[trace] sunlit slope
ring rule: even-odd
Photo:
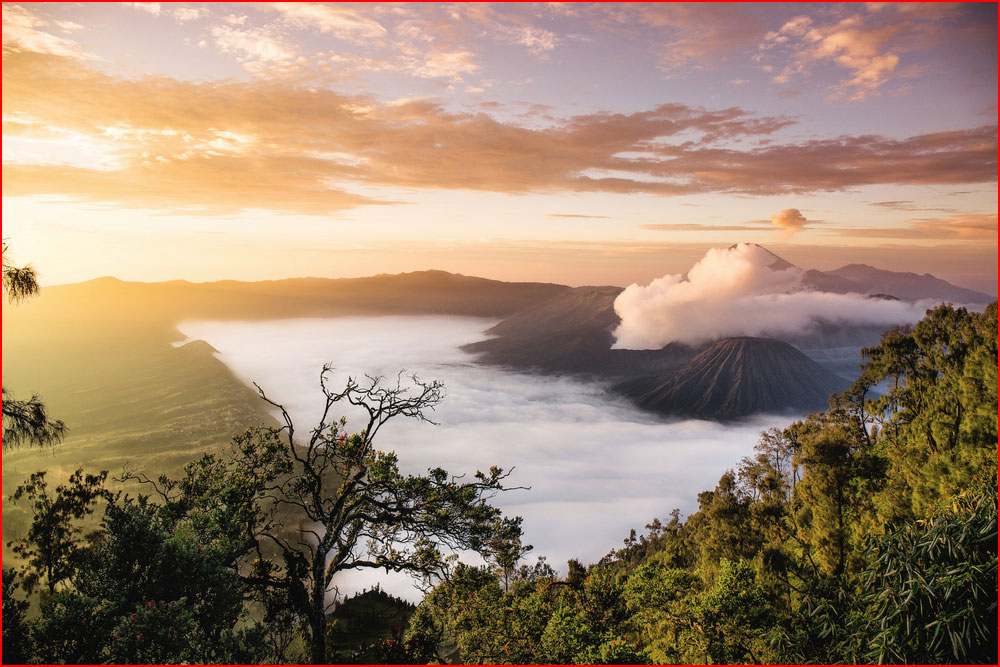
[[[213,356],[213,349],[201,340],[174,348],[183,337],[174,327],[179,321],[201,319],[263,319],[371,314],[446,314],[503,317],[533,303],[569,289],[563,286],[537,283],[506,283],[434,271],[344,280],[304,279],[251,283],[229,281],[195,284],[182,281],[148,284],[104,278],[84,283],[44,288],[40,295],[17,306],[3,305],[3,382],[18,397],[39,393],[53,417],[64,420],[70,433],[62,445],[43,451],[10,451],[3,456],[3,487],[6,496],[33,471],[47,469],[53,482],[59,482],[80,466],[92,471],[107,469],[114,475],[126,465],[151,476],[180,474],[184,464],[206,451],[217,449],[250,425],[273,422],[261,400]],[[4,501],[4,542],[25,526],[25,516]]]
[[[171,327],[149,321],[143,328],[122,318],[115,320],[75,320],[71,326],[55,327],[32,334],[9,320],[5,311],[3,339],[4,385],[22,397],[37,392],[44,400],[52,416],[63,420],[69,428],[68,437],[58,446],[44,450],[16,450],[3,453],[3,529],[5,563],[9,554],[5,543],[27,526],[27,516],[5,499],[19,484],[35,470],[47,470],[53,483],[61,482],[74,470],[81,467],[89,471],[109,470],[114,476],[127,465],[154,478],[162,473],[177,477],[186,463],[207,451],[215,451],[249,425],[274,423],[262,403],[217,359],[208,345],[200,341],[177,348],[170,346]],[[105,338],[104,324],[112,330]]]

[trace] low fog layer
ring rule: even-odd
[[[911,303],[868,298],[860,294],[842,294],[800,290],[803,271],[795,267],[776,270],[770,268],[777,258],[759,246],[743,243],[727,249],[712,249],[684,275],[665,275],[646,286],[630,285],[615,300],[615,309],[622,321],[615,331],[615,349],[657,349],[672,342],[695,344],[731,336],[761,336],[800,333],[821,320],[847,324],[891,326],[919,320],[934,301]]]
[[[532,487],[500,495],[498,502],[508,514],[524,516],[525,541],[536,546],[528,561],[542,554],[563,573],[568,557],[594,563],[611,548],[620,546],[632,527],[641,530],[654,517],[664,517],[677,506],[685,515],[697,509],[696,493],[714,486],[722,472],[750,453],[761,429],[788,423],[788,417],[762,418],[736,427],[695,420],[667,423],[646,415],[595,385],[567,379],[508,372],[474,366],[459,346],[479,339],[494,322],[475,318],[427,317],[327,318],[264,322],[188,322],[178,328],[192,339],[203,339],[220,351],[220,358],[241,378],[262,385],[269,397],[285,405],[300,430],[313,427],[323,403],[317,380],[323,363],[330,362],[338,368],[336,388],[348,374],[384,374],[394,379],[399,369],[444,382],[448,396],[431,416],[439,426],[399,418],[383,427],[377,444],[381,449],[397,451],[403,472],[419,473],[438,465],[454,473],[471,473],[494,464],[516,469],[509,484]],[[412,599],[420,598],[408,577],[378,570],[344,574],[336,583],[343,594],[360,590],[379,582],[390,592]],[[360,428],[360,417],[344,408],[349,427]]]

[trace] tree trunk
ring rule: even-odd
[[[311,633],[310,642],[310,663],[316,665],[328,663],[326,652],[326,633],[327,621],[325,611],[325,595],[326,589],[323,568],[326,558],[317,556],[314,562],[314,568],[310,604],[310,612],[308,616]],[[319,563],[320,568],[316,571],[315,563]]]

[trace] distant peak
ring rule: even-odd
[[[799,268],[760,244],[753,242],[745,242],[741,244],[760,249],[772,257],[773,257],[773,261],[768,266],[771,270],[779,271],[786,270],[790,268]],[[742,243],[737,243],[730,246],[729,250],[735,249]]]

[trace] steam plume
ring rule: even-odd
[[[803,271],[795,267],[772,269],[778,258],[760,246],[743,243],[727,249],[712,249],[685,275],[667,275],[644,286],[633,284],[624,290],[615,301],[615,309],[622,321],[615,333],[615,348],[634,349],[658,349],[671,342],[692,344],[738,335],[776,335],[801,332],[821,320],[845,324],[889,326],[920,319],[927,304],[868,299],[865,295],[806,291],[801,290]]]

